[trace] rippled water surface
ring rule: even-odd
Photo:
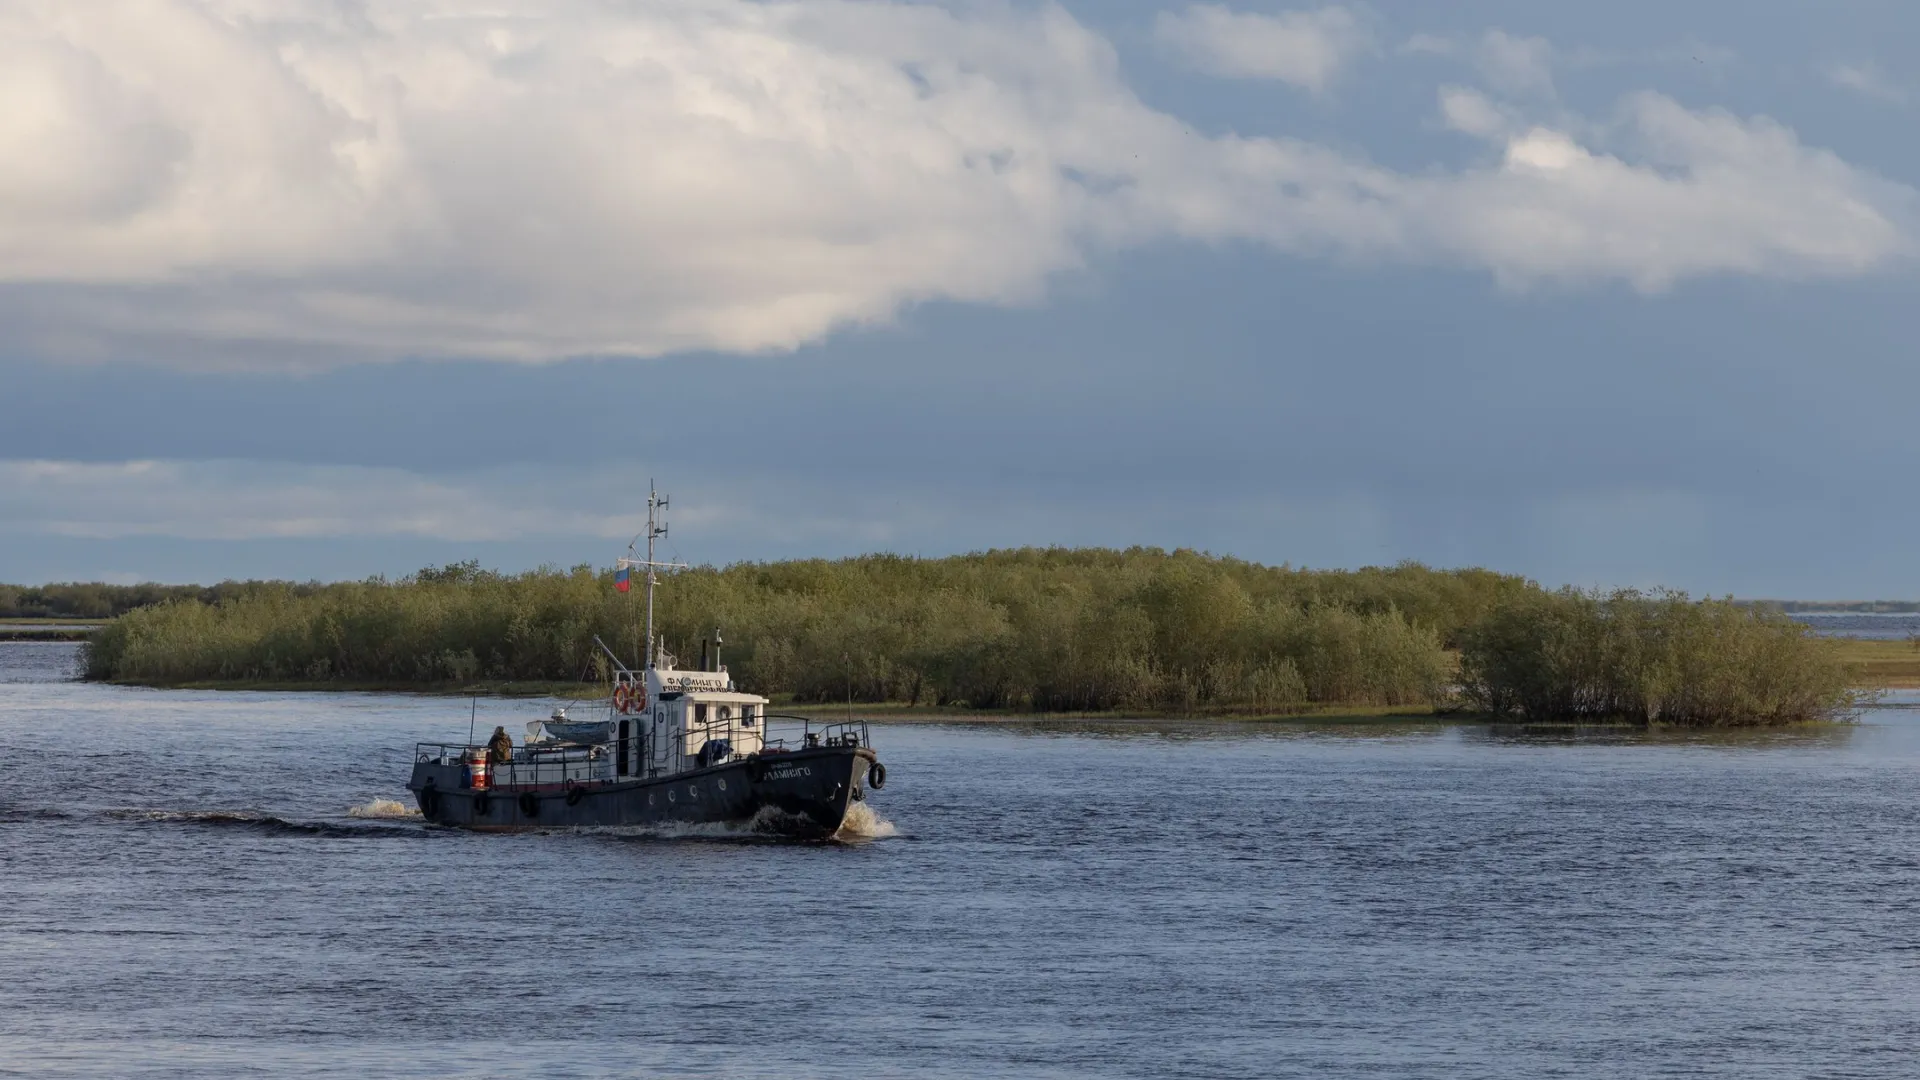
[[[1912,1077],[1920,1040],[1919,713],[1880,710],[1856,728],[1728,738],[1659,738],[1429,726],[877,727],[891,783],[872,801],[895,835],[833,846],[742,841],[724,837],[480,836],[427,829],[395,813],[414,740],[466,734],[466,702],[398,697],[141,691],[66,683],[71,646],[6,644],[0,657],[0,1074],[28,1076],[1461,1077]],[[537,716],[540,703],[481,702],[481,726]]]
[[[1800,612],[1792,617],[1813,628],[1815,632],[1823,636],[1886,640],[1901,640],[1920,634],[1920,613],[1894,612]]]

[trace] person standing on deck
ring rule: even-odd
[[[487,759],[490,764],[499,764],[509,762],[511,755],[512,741],[510,736],[505,732],[504,727],[497,727],[487,745]]]

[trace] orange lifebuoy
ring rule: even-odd
[[[615,686],[612,699],[614,709],[621,714],[627,714],[630,710],[629,684],[621,683]]]
[[[647,693],[645,685],[641,683],[634,683],[631,688],[630,703],[633,713],[645,712],[648,706],[647,701]]]

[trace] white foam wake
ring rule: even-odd
[[[763,806],[747,821],[703,822],[659,822],[647,825],[585,827],[577,831],[634,838],[665,839],[744,840],[775,840],[795,831],[805,831],[807,823],[771,806]],[[895,826],[862,803],[855,803],[833,838],[844,841],[859,841],[879,839],[896,835]]]
[[[419,817],[421,813],[416,809],[396,800],[381,798],[376,798],[366,803],[351,807],[348,811],[348,816],[355,818],[400,818]]]
[[[779,811],[771,807],[763,807],[752,818],[745,821],[691,822],[663,821],[646,824],[603,826],[583,826],[573,830],[584,833],[633,838],[660,839],[755,839],[776,836]]]
[[[851,804],[846,817],[836,835],[843,838],[878,839],[895,836],[897,831],[894,824],[880,815],[863,802]]]

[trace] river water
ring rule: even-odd
[[[1802,612],[1793,614],[1794,619],[1810,627],[1820,636],[1884,640],[1904,640],[1920,635],[1920,613],[1904,612]]]
[[[144,691],[66,682],[73,646],[7,643],[0,656],[0,1074],[21,1076],[788,1077],[1912,1077],[1920,1044],[1920,712],[1876,709],[1851,728],[1731,737],[1530,734],[1445,725],[876,726],[875,739],[891,773],[863,839],[820,846],[719,836],[475,835],[426,829],[398,809],[412,741],[466,735],[466,702],[396,696]],[[480,702],[478,724],[517,727],[540,703]]]

